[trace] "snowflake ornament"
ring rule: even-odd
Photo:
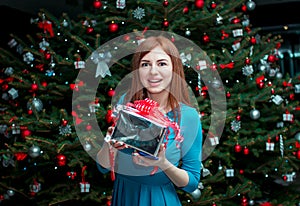
[[[141,20],[145,15],[145,10],[143,8],[137,7],[133,12],[134,19],[135,18]]]
[[[65,125],[67,126],[59,126],[59,134],[62,135],[66,135],[64,136],[71,134],[72,130],[71,131],[71,126],[69,125]]]
[[[235,133],[236,132],[241,129],[241,122],[236,120],[233,120],[231,123],[231,131],[232,129]]]
[[[247,65],[242,68],[243,75],[248,76],[252,75],[254,70],[253,71],[253,66],[251,65]]]

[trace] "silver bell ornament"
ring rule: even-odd
[[[201,194],[201,192],[199,188],[195,189],[192,193],[190,193],[193,199],[196,200],[200,198]]]
[[[38,112],[42,111],[43,108],[43,104],[41,100],[35,97],[34,98],[28,101],[27,104],[27,109],[30,110],[36,110]]]
[[[254,2],[251,0],[249,0],[246,4],[246,6],[249,11],[253,11],[254,10],[256,6],[255,2]]]
[[[222,84],[220,80],[216,79],[215,79],[211,82],[211,86],[216,89],[219,89],[220,88]]]
[[[33,146],[29,148],[28,153],[29,156],[33,158],[35,158],[39,156],[41,152],[40,147],[33,145]]]
[[[92,145],[88,142],[87,141],[84,145],[84,150],[88,152],[89,151],[92,149]]]
[[[250,115],[251,119],[256,120],[260,118],[260,111],[256,109],[252,109],[250,112]]]

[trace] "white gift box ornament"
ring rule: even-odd
[[[234,169],[226,169],[225,173],[226,177],[233,177],[234,175]]]
[[[200,70],[208,69],[207,68],[207,62],[204,60],[200,60],[198,63],[198,64],[200,68]]]
[[[292,173],[284,175],[287,177],[286,181],[289,182],[293,182],[294,180],[295,177],[296,179],[296,173],[294,172]]]
[[[213,146],[220,144],[219,143],[219,138],[217,137],[209,137],[209,139],[212,147]]]
[[[296,84],[294,87],[295,94],[296,93],[300,93],[300,84]]]
[[[283,98],[279,95],[272,95],[271,97],[273,102],[277,105],[279,105],[283,102]]]
[[[266,151],[274,151],[274,149],[275,143],[273,142],[266,142]]]
[[[75,61],[74,63],[75,69],[84,69],[85,67],[85,61]]]
[[[11,88],[8,92],[8,93],[12,99],[14,99],[18,97],[18,90],[17,90],[13,88]]]
[[[232,31],[233,37],[243,36],[243,30],[241,29],[236,29]]]
[[[292,121],[293,119],[293,114],[290,114],[287,110],[285,114],[283,114],[283,121]]]
[[[82,193],[89,192],[90,190],[90,185],[89,183],[85,181],[85,173],[84,175],[87,166],[83,166],[81,174],[82,180],[80,183],[80,188]]]

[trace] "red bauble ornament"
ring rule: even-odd
[[[217,5],[214,1],[212,2],[211,3],[210,8],[213,9],[214,9],[218,6]]]
[[[246,56],[245,63],[245,64],[249,65],[251,63],[251,59],[247,57]]]
[[[269,55],[267,59],[268,62],[273,63],[277,60],[276,56],[274,55]]]
[[[114,91],[111,87],[109,91],[108,90],[108,95],[109,97],[113,97],[115,94],[115,89]]]
[[[201,9],[204,7],[204,0],[195,0],[194,4],[196,8]]]
[[[281,177],[283,178],[282,179],[285,181],[287,180],[287,176],[285,175]]]
[[[92,26],[88,26],[86,30],[86,33],[89,34],[93,33],[94,29]]]
[[[168,27],[169,26],[169,22],[165,19],[162,24],[164,28],[165,27]]]
[[[167,7],[169,4],[168,0],[164,0],[163,5],[165,7]]]
[[[298,150],[295,154],[296,158],[300,160],[300,150]]]
[[[101,8],[102,6],[102,2],[99,0],[95,0],[93,3],[94,8],[97,9]]]
[[[86,127],[87,132],[88,131],[92,130],[92,127],[89,123]]]
[[[244,3],[241,8],[242,11],[245,12],[247,11],[247,7]]]
[[[26,112],[30,115],[34,114],[33,113],[33,110],[30,109]]]
[[[255,37],[251,37],[250,39],[250,43],[253,45],[256,44],[256,38]]]
[[[183,13],[186,14],[189,12],[189,9],[186,5],[183,9]]]
[[[236,17],[232,19],[231,22],[233,24],[237,24],[241,22],[242,21],[238,18]]]
[[[249,153],[249,148],[248,148],[245,146],[243,150],[244,155],[248,155]]]
[[[51,57],[51,54],[49,52],[45,52],[44,56],[48,61]]]
[[[65,166],[66,164],[66,156],[62,154],[58,154],[56,157],[58,166]]]
[[[241,202],[241,206],[247,206],[248,205],[248,201],[246,197],[242,197]]]
[[[110,32],[112,32],[113,33],[118,31],[118,24],[114,22],[113,22],[111,23],[110,23],[108,27]]]
[[[261,89],[263,89],[265,84],[264,82],[259,82],[258,84],[258,88]]]
[[[23,138],[27,138],[26,137],[31,135],[31,131],[27,129],[23,130],[22,131],[21,137],[22,136]]]
[[[234,148],[234,151],[237,153],[241,152],[242,150],[241,144],[240,146],[238,143],[237,143]]]
[[[124,41],[129,41],[130,40],[130,36],[128,35],[124,35],[123,37]]]
[[[44,87],[47,87],[47,82],[43,81],[45,82],[43,82],[40,84]]]
[[[236,118],[237,121],[240,121],[241,119],[241,115],[237,115]]]
[[[204,43],[208,43],[210,40],[209,36],[206,34],[204,34],[202,38],[202,39]]]
[[[239,172],[240,174],[244,174],[244,170],[242,169],[240,169]]]
[[[105,119],[108,124],[112,124],[113,123],[112,110],[113,109],[108,109],[106,114]]]
[[[68,122],[67,120],[63,119],[61,122],[62,127],[63,126],[67,126]]]
[[[31,85],[31,90],[34,92],[38,90],[38,84],[34,83]]]
[[[231,97],[231,93],[229,91],[226,93],[226,97],[229,98]]]

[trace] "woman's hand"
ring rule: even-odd
[[[134,163],[138,165],[149,167],[150,166],[156,166],[162,169],[162,170],[167,169],[168,165],[170,165],[170,162],[167,160],[165,155],[166,149],[163,143],[160,147],[159,153],[158,154],[157,159],[149,158],[141,155],[137,152],[136,151],[132,153],[132,158]]]
[[[108,128],[106,135],[106,137],[109,137],[107,141],[109,143],[115,148],[119,150],[126,148],[128,148],[128,145],[124,144],[124,143],[119,141],[113,140],[110,138],[115,128],[115,127],[112,126]]]

